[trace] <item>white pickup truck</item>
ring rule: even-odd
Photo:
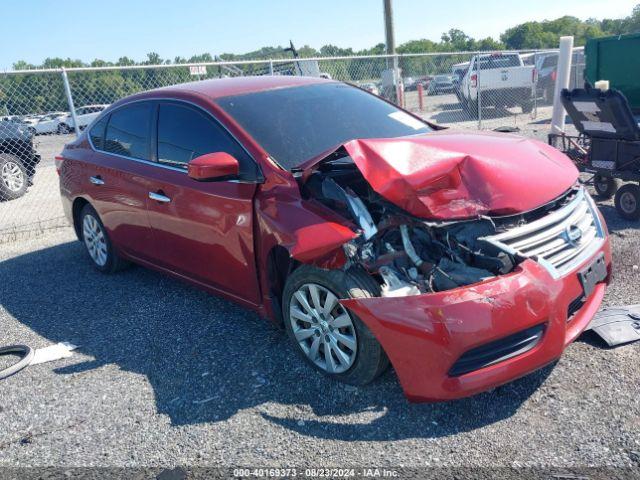
[[[498,53],[476,55],[472,58],[470,65],[461,81],[460,90],[461,101],[465,105],[472,115],[476,115],[479,107],[493,106],[498,107],[508,107],[521,106],[524,113],[531,112],[533,105],[535,78],[536,73],[534,65],[524,65],[519,53]]]

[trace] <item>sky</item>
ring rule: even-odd
[[[266,46],[287,45],[291,38],[296,46],[307,45],[317,48],[329,43],[343,47],[362,49],[384,42],[383,9],[381,0],[145,0],[3,0],[1,18],[3,45],[0,51],[0,70],[9,69],[18,59],[39,65],[45,57],[70,57],[88,62],[96,58],[113,62],[123,55],[142,61],[148,52],[155,51],[163,58],[185,57],[206,52],[216,55],[223,53],[245,53]],[[524,21],[550,19],[570,14],[582,18],[619,18],[630,14],[637,0],[541,0],[516,1],[494,0],[394,0],[394,20],[397,44],[414,39],[425,38],[438,41],[442,33],[452,28],[458,28],[474,38],[493,37],[497,39],[504,30]]]

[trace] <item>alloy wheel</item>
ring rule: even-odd
[[[338,374],[347,371],[353,364],[356,358],[357,348],[357,341],[355,327],[347,310],[339,303],[336,295],[321,285],[310,283],[302,285],[291,297],[289,308],[289,319],[293,333],[302,350],[309,359],[321,369],[330,374]]]
[[[23,188],[25,181],[24,174],[22,170],[18,164],[12,161],[8,161],[3,164],[0,176],[4,185],[12,192],[19,192]]]
[[[83,223],[83,237],[85,245],[89,254],[92,259],[98,266],[103,267],[106,265],[108,256],[106,239],[102,227],[98,221],[94,216],[88,214],[84,216]]]

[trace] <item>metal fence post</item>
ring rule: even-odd
[[[269,62],[269,75],[272,76],[274,75],[273,61],[271,59]]]
[[[61,72],[68,104],[73,121],[74,125],[74,129],[76,134],[76,137],[79,136],[80,132],[79,126],[77,121],[76,114],[71,91],[68,79],[67,73],[64,67],[62,67]]]
[[[536,51],[533,56],[533,62],[534,72],[535,72],[533,97],[534,101],[533,118],[537,118],[537,106],[538,90],[538,86],[539,72],[537,66],[537,56],[538,52]]]
[[[478,124],[478,129],[481,130],[482,128],[482,106],[481,83],[481,68],[482,64],[480,60],[480,55],[476,55],[477,71],[477,99],[476,106],[477,104]]]
[[[398,55],[393,55],[393,72],[395,91],[396,101],[396,105],[401,106],[401,89],[400,82],[402,81],[401,76],[399,69],[399,60]]]

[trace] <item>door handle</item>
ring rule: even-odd
[[[150,199],[157,201],[161,203],[168,203],[172,200],[170,198],[161,193],[153,192],[149,192],[148,195]]]
[[[99,176],[91,176],[89,180],[90,180],[91,183],[98,186],[103,185],[105,183],[103,179],[98,175]]]

